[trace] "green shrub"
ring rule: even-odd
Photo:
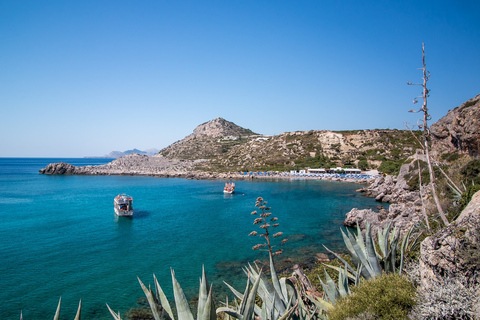
[[[474,159],[468,163],[461,169],[461,173],[465,178],[469,185],[472,181],[476,184],[480,184],[480,159]]]
[[[476,184],[477,185],[472,185],[468,187],[466,191],[463,194],[462,192],[461,198],[459,202],[459,209],[460,211],[464,209],[468,204],[471,200],[473,196],[476,192],[480,191],[480,185]]]
[[[365,159],[363,159],[358,162],[358,168],[362,170],[367,170],[369,168],[368,161]]]
[[[402,165],[404,160],[402,159],[400,160],[386,160],[382,162],[378,169],[380,171],[389,174],[398,174],[398,173],[400,170],[401,165]]]
[[[353,294],[345,297],[339,300],[328,314],[329,319],[334,320],[341,320],[358,316],[367,313],[371,314],[381,319],[406,319],[408,312],[412,309],[415,304],[415,288],[408,278],[402,275],[395,273],[385,275],[365,281],[357,287],[351,287]]]

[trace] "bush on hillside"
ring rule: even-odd
[[[401,165],[403,164],[404,160],[402,159],[400,160],[386,160],[382,162],[378,169],[379,171],[387,174],[396,175],[399,173]]]
[[[474,159],[468,163],[461,169],[461,173],[465,178],[467,182],[467,184],[471,184],[472,182],[475,184],[480,184],[480,159]]]
[[[357,287],[351,287],[353,293],[339,300],[328,314],[329,319],[334,320],[342,320],[350,318],[363,319],[368,316],[372,319],[406,319],[409,312],[415,304],[415,288],[408,278],[402,275],[395,273],[391,273],[367,280],[362,283]]]

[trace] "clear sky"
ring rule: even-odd
[[[429,107],[434,122],[465,101],[480,93],[480,1],[408,1],[315,1],[297,0],[147,1],[56,1],[0,0],[0,157],[68,157],[101,156],[115,150],[162,148],[189,135],[198,124],[220,117],[262,134],[277,134],[288,131],[394,128],[404,129],[404,122],[415,124],[419,115],[408,113],[414,97],[421,94],[421,87],[405,85],[407,81],[421,82],[421,46],[425,42],[427,67],[431,73]]]

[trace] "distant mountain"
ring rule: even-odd
[[[108,154],[104,156],[94,157],[95,158],[118,158],[133,153],[137,153],[141,155],[153,156],[159,152],[159,150],[154,148],[145,150],[146,151],[139,150],[135,148],[134,149],[123,151],[124,152],[118,151],[113,151]]]
[[[193,130],[193,133],[165,148],[160,150],[159,154],[167,158],[172,158],[193,160],[202,159],[211,159],[221,156],[233,147],[244,143],[259,135],[250,130],[239,126],[234,123],[219,117],[199,125]]]

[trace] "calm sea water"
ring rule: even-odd
[[[243,291],[246,280],[241,270],[242,265],[267,256],[250,248],[258,242],[247,234],[256,229],[251,215],[258,195],[267,200],[273,214],[279,218],[279,228],[289,239],[281,259],[291,258],[294,262],[302,258],[311,258],[316,252],[324,252],[323,244],[339,251],[343,246],[339,230],[345,215],[352,207],[372,208],[378,205],[373,199],[364,197],[353,191],[360,186],[354,184],[309,180],[275,181],[236,181],[236,194],[227,196],[222,193],[225,181],[194,180],[127,176],[57,176],[41,175],[37,172],[49,163],[62,161],[77,165],[104,164],[111,159],[88,159],[0,158],[0,318],[5,319],[18,319],[21,311],[25,320],[53,318],[59,297],[62,297],[62,318],[73,319],[80,299],[82,299],[82,319],[112,319],[104,303],[123,313],[137,305],[137,299],[144,296],[137,280],[137,275],[145,283],[152,283],[152,273],[156,275],[167,294],[172,295],[170,269],[173,268],[189,299],[198,296],[198,281],[203,264],[218,296],[227,291],[222,281],[227,280]],[[135,211],[134,218],[116,218],[113,209],[113,199],[119,192],[133,195]]]

